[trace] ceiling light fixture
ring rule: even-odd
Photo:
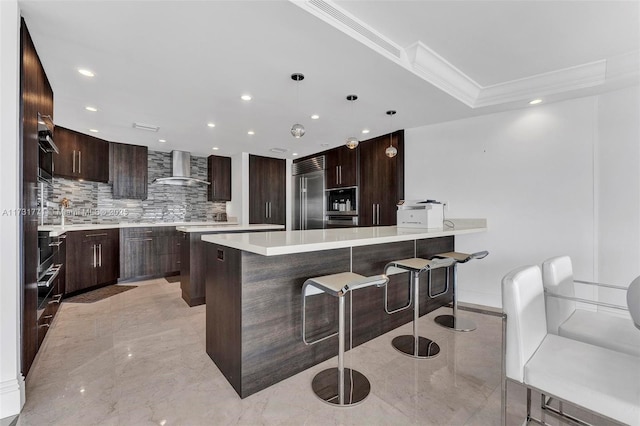
[[[247,133],[249,135],[255,135],[255,132],[253,130],[249,130]]]
[[[100,131],[96,129],[89,129],[90,132],[97,133]]]
[[[219,150],[219,147],[213,147],[212,150]]]
[[[165,139],[159,139],[158,142],[163,143],[167,142],[166,141]]]
[[[137,129],[155,132],[159,132],[159,126],[157,126],[149,124],[134,122],[132,125],[132,127]]]
[[[215,124],[213,123],[208,123],[207,126],[211,128],[214,128],[215,126]]]
[[[96,112],[99,110],[95,107],[89,106],[87,106],[86,105],[85,110],[92,112]]]
[[[355,137],[348,137],[345,143],[346,146],[350,149],[355,149],[359,144],[359,140]],[[353,105],[354,102],[358,99],[358,95],[350,94],[352,95],[347,95],[346,99]],[[353,106],[350,107],[351,111],[351,118],[353,122]]]
[[[290,132],[294,138],[298,139],[305,135],[306,130],[303,125],[296,122],[291,128]],[[300,73],[295,73],[291,75],[291,79],[296,82],[297,104],[297,110],[299,110],[299,83],[304,79],[304,75]]]
[[[542,103],[542,99],[535,99],[529,102],[530,105],[534,105]]]
[[[292,156],[298,156],[298,153],[292,153]]]
[[[368,129],[363,129],[362,132],[362,134],[366,134],[370,133],[370,130]]]
[[[252,100],[252,96],[248,95],[249,94],[245,94],[241,96],[241,99],[245,101],[249,101]]]
[[[95,75],[93,72],[87,69],[78,68],[78,72],[81,74],[88,77],[94,77]]]
[[[317,114],[313,114],[315,115],[311,115],[310,118],[314,120],[316,120],[320,118],[321,117]]]
[[[397,149],[393,146],[393,133],[392,119],[396,112],[395,110],[390,110],[385,113],[390,116],[390,145],[385,151],[386,156],[390,158],[396,157],[397,153]]]

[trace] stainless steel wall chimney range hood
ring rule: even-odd
[[[185,186],[189,185],[202,184],[210,185],[210,183],[206,181],[194,178],[191,178],[190,159],[191,156],[189,152],[175,150],[171,152],[172,162],[172,177],[156,178],[153,183],[173,185],[180,185]]]

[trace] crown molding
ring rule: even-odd
[[[478,97],[479,97],[482,87],[472,79],[441,56],[420,41],[419,41],[407,47],[406,52],[411,71],[422,78],[460,101],[473,108]]]
[[[603,84],[606,80],[607,60],[601,60],[594,62],[510,81],[490,86],[483,87],[473,106],[475,108],[526,100],[538,97],[547,96],[564,92],[592,87]]]
[[[421,41],[417,41],[406,48],[402,48],[397,44],[367,24],[329,0],[288,0],[292,3],[315,16],[408,70],[471,108],[477,108],[522,101],[584,89],[611,83],[622,85],[638,84],[640,80],[640,51],[635,51],[614,57],[488,86],[482,86]]]

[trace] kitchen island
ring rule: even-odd
[[[389,261],[417,256],[427,258],[439,253],[453,251],[455,236],[486,231],[486,219],[453,219],[454,227],[441,230],[389,227],[376,227],[211,235],[201,236],[207,244],[206,307],[206,351],[240,396],[244,398],[338,354],[337,336],[308,347],[302,342],[301,289],[305,280],[312,277],[350,271],[366,276],[381,274]],[[411,321],[412,308],[389,316],[384,310],[384,288],[369,287],[358,291],[353,300],[353,320],[352,337],[354,347]],[[307,331],[310,339],[335,331],[337,306],[336,299],[325,295],[311,296],[307,302]],[[391,309],[404,305],[408,298],[408,274],[391,275],[388,290]],[[435,299],[424,298],[419,301],[421,315],[451,302],[451,291]],[[432,278],[435,293],[444,290],[446,275],[444,271],[435,271]],[[421,281],[421,294],[426,294],[427,279]]]

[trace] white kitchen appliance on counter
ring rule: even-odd
[[[443,204],[434,200],[400,200],[397,205],[397,227],[437,229],[443,229],[444,216],[443,209]]]

